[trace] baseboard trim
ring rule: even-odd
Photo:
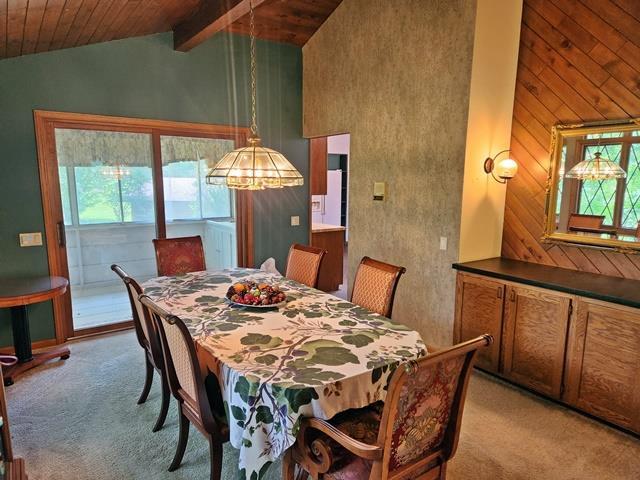
[[[50,347],[55,346],[59,344],[55,338],[51,339],[48,339],[32,342],[32,350],[36,350]],[[15,355],[15,348],[12,346],[0,347],[0,354],[11,355]]]
[[[87,337],[121,331],[131,329],[134,327],[133,320],[126,321],[112,324],[101,326],[82,329],[75,332],[74,336],[69,339],[75,340]]]

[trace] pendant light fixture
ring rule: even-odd
[[[279,152],[262,146],[261,141],[258,135],[256,109],[257,74],[256,69],[256,44],[253,6],[250,0],[250,46],[251,104],[252,114],[251,133],[248,139],[248,146],[236,149],[226,154],[208,173],[206,177],[206,183],[214,185],[224,185],[233,189],[260,190],[267,188],[281,188],[289,186],[299,186],[304,184],[303,177],[293,165]]]
[[[573,167],[565,174],[565,178],[572,178],[582,180],[600,180],[626,178],[626,173],[618,163],[606,158],[602,158],[602,153],[599,148],[600,144],[600,139],[599,137],[596,151],[591,159],[586,159],[580,162]]]

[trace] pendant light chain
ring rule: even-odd
[[[249,4],[250,8],[250,54],[251,62],[250,66],[251,84],[252,119],[251,130],[253,136],[258,137],[257,126],[256,103],[256,96],[257,84],[256,51],[255,28],[253,2],[250,0]]]
[[[261,141],[258,137],[257,116],[257,65],[254,5],[255,0],[249,0],[250,28],[250,38],[251,120],[250,134],[246,145],[225,154],[207,174],[206,179],[208,184],[225,186],[229,188],[241,190],[263,190],[267,188],[280,188],[304,185],[304,178],[294,165],[290,163],[284,155],[274,150],[262,146]]]

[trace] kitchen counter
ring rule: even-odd
[[[338,290],[343,281],[343,265],[345,234],[346,228],[341,226],[319,223],[312,223],[311,245],[326,250],[326,254],[321,265],[318,284],[318,289],[328,292],[332,292]]]
[[[340,231],[344,231],[347,229],[343,226],[337,225],[332,225],[320,223],[312,223],[312,233],[336,232]]]

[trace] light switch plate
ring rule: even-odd
[[[299,226],[300,224],[300,220],[299,216],[291,216],[291,226]]]
[[[23,247],[41,246],[43,245],[41,232],[34,232],[30,233],[19,233],[20,246]]]
[[[447,237],[440,237],[440,250],[447,250]]]
[[[384,182],[374,182],[373,195],[373,200],[378,201],[382,201],[385,199],[386,193],[386,183]]]

